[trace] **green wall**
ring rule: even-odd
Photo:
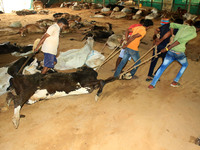
[[[173,9],[171,10],[176,11],[178,7],[180,7],[187,10],[188,8],[188,6],[189,0],[174,0],[173,7]],[[199,11],[200,7],[200,0],[191,0],[191,2],[190,13],[195,14],[199,14],[200,16],[200,9]]]
[[[144,6],[150,7],[154,7],[158,9],[158,10],[162,10],[163,2],[163,0],[140,0],[140,3]],[[180,7],[187,10],[188,8],[188,6],[189,0],[173,0],[172,10],[175,11],[176,11],[178,7]],[[191,14],[196,14],[200,15],[200,0],[191,0],[191,4],[190,11]],[[137,5],[138,1],[139,0],[134,0]]]
[[[105,0],[105,5],[110,4],[114,4],[119,0]],[[93,0],[94,3],[98,3],[103,4],[103,0]]]
[[[140,0],[140,3],[144,6],[150,7],[154,7],[158,9],[158,10],[162,10],[163,2],[163,0]],[[180,7],[187,10],[188,6],[189,0],[173,0],[172,10],[175,11],[176,11],[178,7]],[[196,14],[200,15],[200,0],[191,0],[191,4],[190,13],[192,14]],[[80,0],[49,0],[48,5],[49,6],[55,3],[61,3],[65,1],[65,2],[74,1],[82,1]],[[91,2],[103,4],[103,0],[84,0],[84,2]],[[105,0],[105,5],[109,4],[113,4],[117,2],[119,0]],[[133,0],[137,5],[138,1],[139,0]]]

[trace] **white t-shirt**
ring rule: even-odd
[[[50,35],[51,36],[47,37],[42,46],[42,47],[41,51],[45,53],[47,53],[55,55],[57,54],[57,49],[59,44],[59,40],[60,28],[56,22],[55,24],[51,25],[48,29],[46,33]]]

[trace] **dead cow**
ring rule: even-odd
[[[9,93],[7,97],[7,102],[10,102],[11,97],[14,101],[14,115],[12,120],[14,124],[15,128],[18,128],[20,119],[20,111],[23,105],[31,99],[36,99],[33,97],[37,97],[37,99],[48,99],[53,97],[53,98],[70,95],[91,93],[94,89],[98,89],[95,99],[99,97],[102,92],[103,88],[106,83],[114,81],[116,79],[113,77],[109,78],[105,80],[98,80],[97,77],[97,72],[92,69],[93,68],[83,67],[82,69],[72,73],[55,73],[44,75],[38,73],[31,75],[16,75],[12,80],[12,84],[14,88],[17,95],[13,95],[12,93]]]
[[[44,9],[44,5],[41,1],[37,0],[33,2],[34,11],[35,10],[40,10]]]
[[[32,50],[32,46],[19,46],[15,44],[11,44],[10,42],[4,42],[6,43],[1,43],[0,46],[0,54],[6,54],[14,52],[25,53],[31,50]]]
[[[36,25],[41,26],[39,27],[43,27],[47,29],[47,28],[57,22],[53,21],[55,20],[47,19],[43,19],[36,21]]]
[[[99,42],[103,42],[104,43],[107,38],[113,34],[115,33],[112,31],[112,24],[108,23],[107,22],[108,30],[106,27],[94,25],[91,29],[91,30],[86,32],[84,37],[82,40],[83,41],[85,39],[87,39],[87,37],[93,37],[95,41]]]
[[[45,33],[46,32],[46,28],[44,27],[42,27],[36,24],[29,24],[25,26],[20,29],[20,31],[19,31],[21,36],[26,36],[27,33]]]

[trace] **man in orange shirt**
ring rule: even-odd
[[[115,72],[114,77],[118,77],[120,75],[121,71],[122,70],[124,66],[127,62],[130,56],[135,62],[140,58],[140,57],[138,49],[140,42],[141,39],[146,35],[146,31],[149,27],[153,25],[153,24],[152,20],[146,19],[145,21],[144,19],[144,24],[141,26],[140,26],[130,29],[130,33],[132,30],[132,34],[131,36],[128,40],[127,42],[123,47],[125,50],[125,54],[122,60],[118,66]],[[138,68],[137,66],[136,68],[132,69],[131,72],[130,71],[132,78],[136,72]],[[135,65],[141,64],[140,63],[141,61],[138,61]]]
[[[142,26],[145,19],[141,19],[139,23],[140,24],[132,24],[127,30],[125,34],[125,41],[127,42],[129,38],[130,36],[131,38],[132,33],[132,29],[139,26]],[[118,59],[117,58],[115,69],[111,70],[113,71],[117,71],[116,70],[122,59],[124,55],[125,51],[123,48],[120,52]],[[131,60],[131,57],[128,59]],[[122,40],[121,42],[123,42]]]

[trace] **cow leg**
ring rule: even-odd
[[[104,85],[106,84],[104,80],[100,80],[99,83],[99,91],[98,89],[97,93],[95,97],[95,101],[98,101],[99,98],[102,93]]]
[[[12,79],[13,79],[12,77],[9,81],[9,87],[5,90],[8,91],[13,89],[13,87]]]
[[[105,80],[99,80],[99,91],[98,89],[97,93],[95,97],[95,101],[98,101],[98,99],[102,93],[103,92],[103,88],[105,85],[106,84],[110,82],[112,82],[116,80],[118,78],[114,77],[110,77]]]
[[[28,101],[31,96],[32,94],[33,96],[33,91],[30,92],[26,91],[22,91],[24,92],[20,93],[20,95],[17,95],[14,100],[14,114],[12,120],[13,123],[15,128],[17,129],[19,125],[20,119],[20,111],[23,105]]]
[[[21,107],[19,104],[18,106],[14,108],[14,117],[13,115],[12,121],[14,125],[15,128],[17,129],[19,125],[20,119],[20,113]]]

